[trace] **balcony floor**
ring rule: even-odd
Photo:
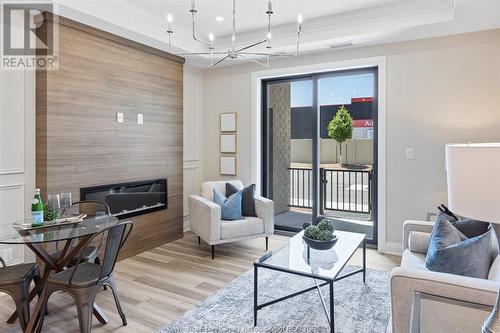
[[[357,218],[351,214],[347,215],[346,213],[336,212],[330,212],[326,211],[324,216],[326,216],[334,221],[335,229],[366,234],[368,239],[373,239],[373,221],[367,220],[366,216],[360,216]],[[311,213],[306,210],[291,210],[275,216],[275,227],[278,229],[288,231],[293,231],[302,230],[302,225],[307,222],[311,223]],[[363,213],[358,215],[364,215]]]

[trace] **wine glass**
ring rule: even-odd
[[[59,194],[49,194],[47,203],[49,208],[53,210],[57,210],[61,208],[60,199],[60,198]]]
[[[59,194],[49,194],[48,196],[47,205],[49,209],[52,213],[52,216],[50,216],[50,220],[55,219],[57,219],[58,214],[61,207]]]
[[[66,193],[61,193],[60,199],[60,203],[61,207],[63,210],[64,217],[68,217],[66,216],[67,208],[68,208],[73,205],[72,198],[72,193],[70,192],[64,192]]]

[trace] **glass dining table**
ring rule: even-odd
[[[30,302],[41,291],[52,274],[62,271],[75,258],[79,255],[89,239],[100,231],[119,223],[119,219],[111,215],[97,215],[86,217],[79,222],[67,223],[51,223],[35,228],[30,228],[31,220],[17,221],[0,226],[0,244],[11,245],[25,245],[32,250],[39,260],[43,263],[41,281],[31,291],[29,295]],[[31,315],[29,323],[26,332],[31,333],[36,331],[41,316],[40,301]],[[107,323],[108,319],[98,305],[94,304],[93,314],[103,324]],[[61,245],[57,256],[51,255],[49,248],[51,243],[56,245],[57,249]],[[16,311],[7,321],[12,324],[17,318]]]

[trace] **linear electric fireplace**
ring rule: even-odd
[[[101,202],[105,202],[110,208],[112,214],[120,219],[143,214],[150,212],[168,208],[167,201],[167,179],[156,179],[150,180],[122,183],[82,188],[80,190],[80,196],[81,200],[91,200]]]

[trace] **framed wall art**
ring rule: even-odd
[[[236,156],[220,156],[220,175],[236,176],[237,174]]]
[[[220,116],[220,132],[236,132],[237,130],[237,115],[236,111],[231,113],[221,113]]]
[[[220,134],[220,153],[236,153],[237,151],[237,137],[236,133],[232,133],[230,134]]]

